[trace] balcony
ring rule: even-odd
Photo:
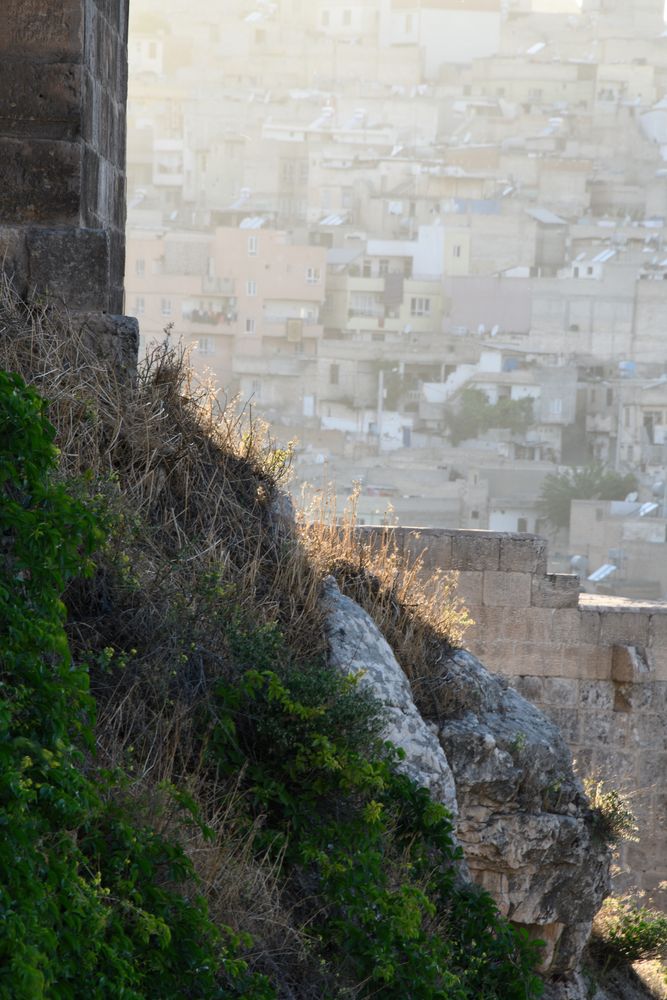
[[[238,319],[235,309],[223,310],[212,312],[193,309],[183,312],[183,319],[197,326],[210,329],[224,327],[233,325]]]
[[[234,280],[230,278],[214,277],[206,276],[202,278],[202,294],[219,295],[232,298],[235,294],[235,285]]]

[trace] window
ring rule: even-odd
[[[554,398],[549,401],[549,413],[554,416],[558,416],[562,415],[563,405],[563,400],[560,398]]]
[[[172,304],[171,300],[166,298],[161,298],[161,314],[164,316],[171,316],[172,312]]]
[[[246,333],[254,334],[256,329],[256,323],[254,318],[246,318],[245,325],[245,329]]]
[[[319,284],[321,280],[321,272],[319,268],[308,267],[306,271],[306,280],[308,284],[313,285]]]
[[[149,44],[149,58],[154,60],[157,56],[157,43],[152,40]]]
[[[196,345],[197,352],[201,354],[206,355],[212,353],[212,344],[210,338],[206,337],[200,337]]]
[[[256,281],[252,280],[248,280],[246,283],[246,293],[248,297],[255,297],[257,293],[257,285]]]
[[[145,301],[144,297],[137,297],[135,301],[135,315],[138,316],[143,315],[145,311]]]
[[[431,302],[430,298],[422,297],[411,297],[410,313],[412,317],[425,316],[429,316],[431,311]]]
[[[329,26],[330,22],[330,14],[329,10],[322,10],[321,15],[321,26],[325,27]]]
[[[145,275],[145,258],[137,258],[135,265],[135,270],[136,276],[141,277]]]
[[[413,15],[408,13],[405,17],[405,33],[408,34],[412,32],[413,28]]]
[[[606,403],[608,407],[613,405],[614,399],[614,392],[612,388],[608,388],[606,392]]]
[[[459,245],[455,245],[452,250],[452,255],[456,258],[460,258],[462,254],[462,247],[459,243]]]
[[[381,259],[379,262],[379,276],[386,276],[389,272],[389,261],[386,259]]]
[[[344,26],[350,26],[352,19],[352,13],[350,9],[343,10],[343,16],[342,21]]]
[[[329,369],[329,385],[339,385],[340,371],[340,366],[337,364],[330,364]]]
[[[258,239],[256,235],[249,235],[247,243],[247,250],[248,256],[256,256],[258,251]]]
[[[521,517],[517,519],[517,532],[522,533],[526,533],[528,530],[528,522],[526,518]]]

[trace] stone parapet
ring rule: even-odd
[[[8,0],[4,0],[0,41],[0,261],[20,293],[38,292],[63,301],[68,309],[120,313],[123,307],[125,199],[125,105],[127,89],[127,37],[129,0]]]
[[[557,723],[567,740],[583,776],[595,776],[629,794],[641,834],[640,844],[623,847],[619,887],[636,887],[653,903],[667,910],[667,795],[664,790],[664,775],[667,768],[667,603],[582,594],[577,576],[547,574],[547,542],[535,536],[489,532],[407,528],[362,528],[366,535],[389,531],[398,549],[414,558],[422,554],[425,575],[439,569],[459,573],[458,591],[474,621],[465,638],[466,647]]]

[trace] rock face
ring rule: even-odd
[[[509,687],[503,678],[491,675],[474,656],[460,650],[442,662],[432,683],[433,710],[437,717],[440,740],[454,774],[460,816],[458,832],[473,878],[493,894],[503,914],[546,941],[545,966],[553,975],[575,971],[589,935],[592,920],[609,888],[609,855],[607,849],[593,838],[588,805],[580,784],[573,773],[570,752],[558,729],[538,710]]]
[[[365,670],[364,682],[387,707],[390,721],[385,736],[406,751],[406,771],[452,811],[457,820],[458,835],[472,877],[494,896],[502,913],[546,942],[543,970],[561,981],[552,994],[554,1000],[578,1000],[586,995],[576,971],[590,931],[591,922],[609,888],[609,857],[607,849],[593,840],[587,799],[573,772],[570,753],[559,731],[541,712],[507,686],[505,679],[491,675],[473,655],[462,651],[443,655],[432,676],[413,691],[392,651],[368,615],[357,604],[342,595],[332,577],[325,584],[324,602],[331,664],[349,672]]]
[[[384,736],[407,753],[402,767],[408,775],[430,791],[434,799],[442,803],[456,816],[458,811],[454,778],[437,735],[437,729],[428,725],[417,710],[407,678],[397,661],[391,648],[366,612],[352,600],[342,595],[333,577],[325,580],[323,601],[327,614],[326,629],[329,647],[329,660],[332,665],[349,674],[365,671],[361,684],[366,687],[385,705],[388,721]]]

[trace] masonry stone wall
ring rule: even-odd
[[[629,793],[639,826],[640,841],[623,846],[618,888],[637,887],[657,906],[667,909],[667,645],[667,603],[649,603],[581,594],[577,577],[547,574],[547,542],[537,536],[474,531],[399,528],[370,529],[364,531],[391,530],[398,548],[415,556],[423,552],[425,571],[441,568],[459,572],[459,591],[476,623],[466,634],[465,645],[491,669],[506,676],[512,685],[557,723],[569,743],[582,775],[598,775],[612,786]]]
[[[125,105],[127,89],[127,40],[129,0],[3,0],[0,21],[0,261],[22,295],[34,290],[64,302],[70,311],[122,313],[123,292],[125,204]]]

